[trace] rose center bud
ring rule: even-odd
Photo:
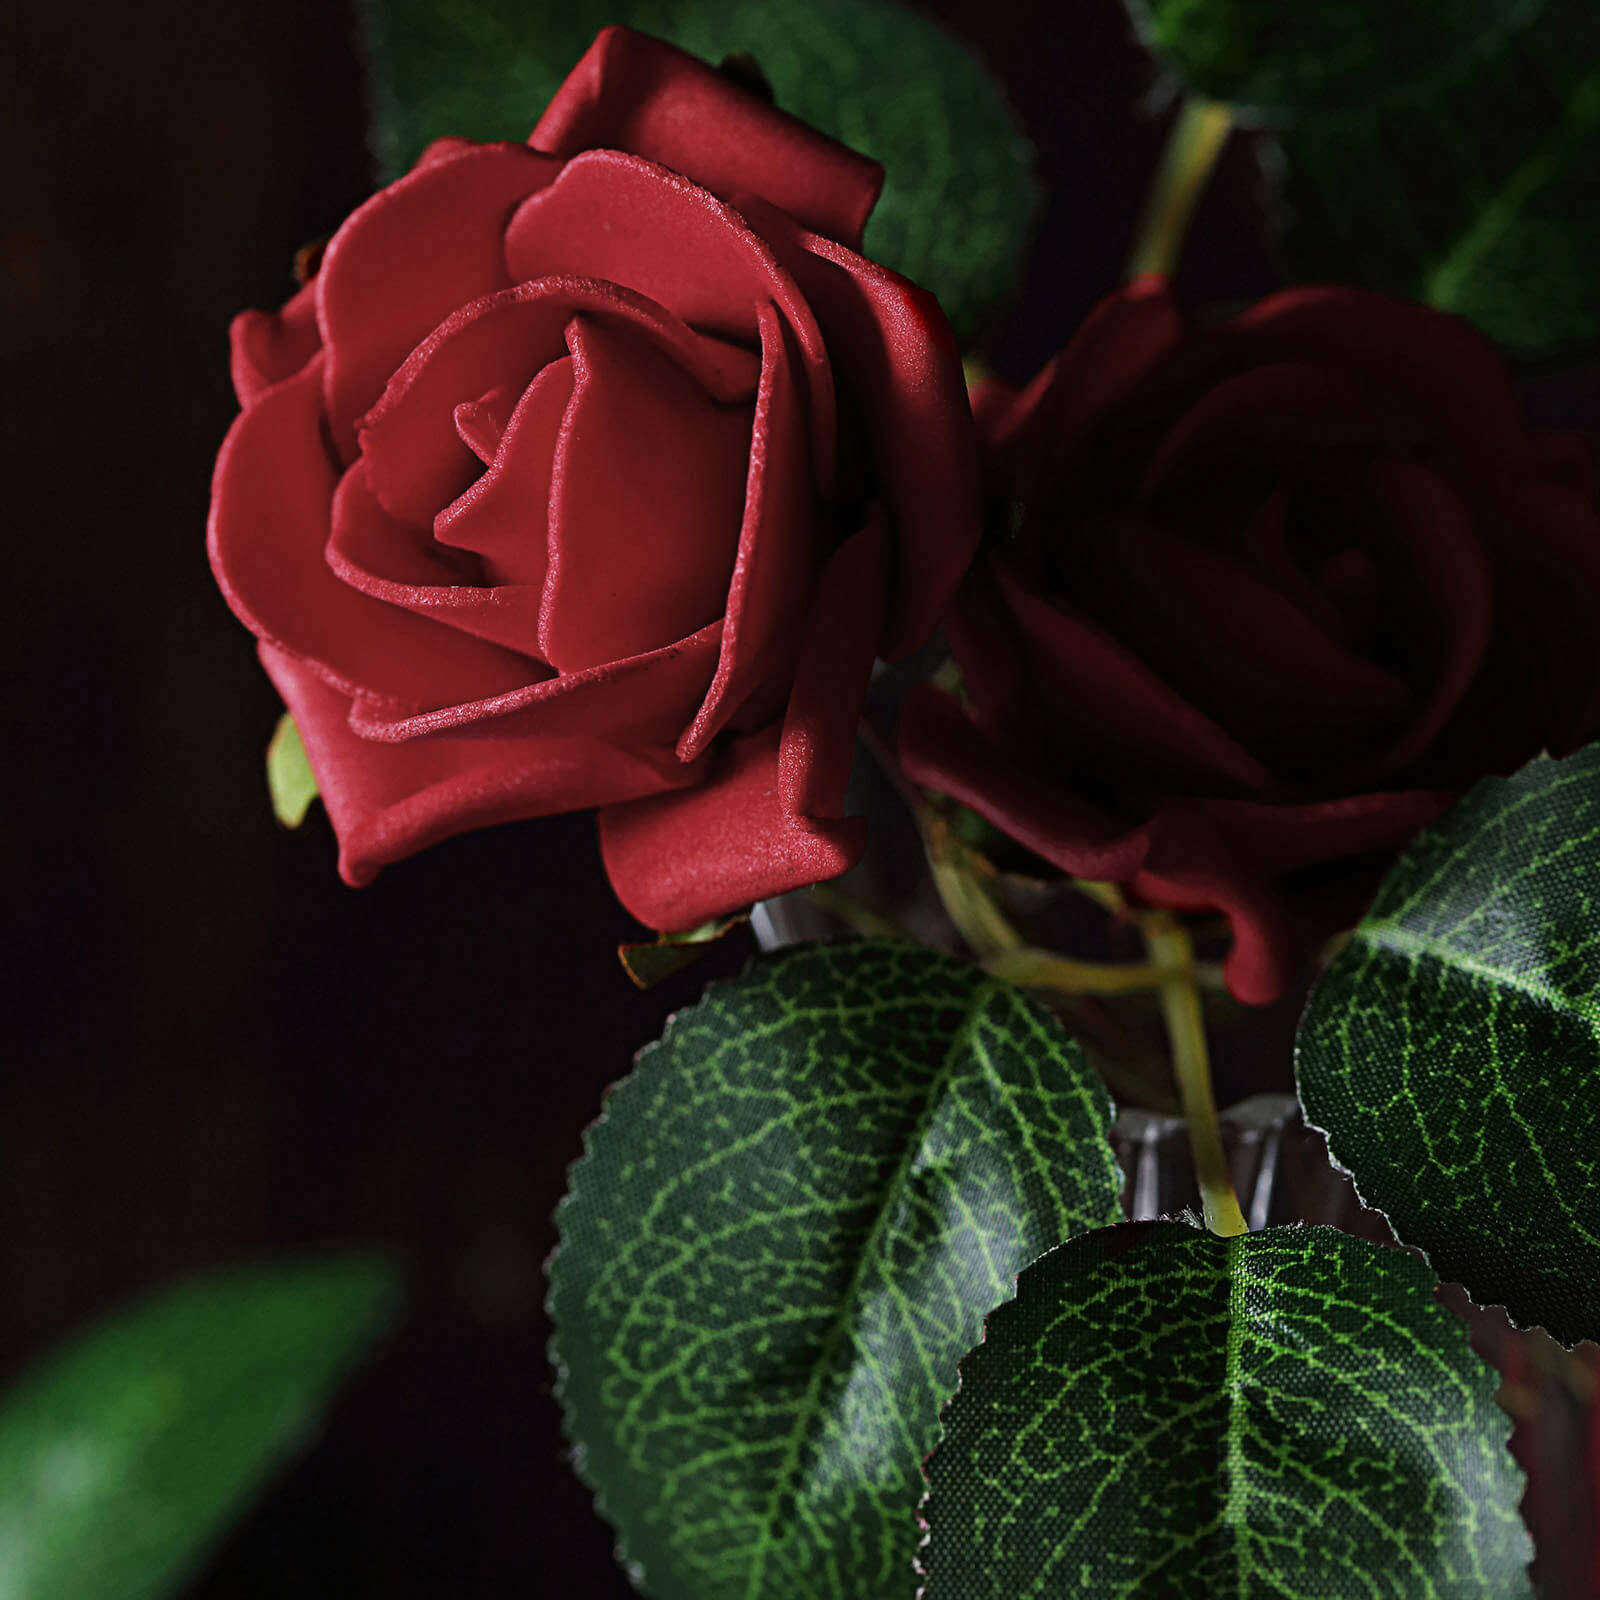
[[[718,398],[651,335],[608,316],[577,314],[565,325],[566,354],[544,365],[519,393],[504,384],[454,408],[456,434],[484,464],[484,472],[435,520],[435,536],[444,544],[479,555],[485,584],[518,588],[520,603],[536,607],[539,654],[563,674],[638,656],[692,634],[722,616],[738,547],[750,467],[753,400]],[[724,362],[756,359],[721,342],[696,336],[719,347]]]

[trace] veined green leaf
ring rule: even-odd
[[[1369,914],[1312,995],[1296,1049],[1300,1097],[1308,1121],[1326,1132],[1332,1157],[1352,1175],[1363,1201],[1384,1213],[1402,1241],[1422,1249],[1443,1278],[1460,1281],[1479,1302],[1503,1304],[1519,1324],[1539,1323],[1568,1345],[1600,1331],[1600,744],[1559,762],[1541,757],[1512,778],[1487,781],[1413,845],[1386,881]]]
[[[293,717],[287,710],[281,716],[267,750],[266,767],[268,785],[274,815],[281,824],[289,828],[299,827],[320,790],[317,781],[311,770]]]
[[[377,1260],[335,1260],[235,1270],[183,1284],[89,1330],[50,1354],[0,1401],[0,1600],[149,1600],[171,1593],[284,1457],[304,1442],[336,1380],[376,1332],[395,1296],[394,1274]]]
[[[925,1600],[1152,1600],[1515,1600],[1533,1595],[1525,1569],[1532,1549],[1516,1512],[1523,1480],[1506,1447],[1510,1421],[1493,1406],[1494,1377],[1471,1352],[1463,1326],[1431,1298],[1432,1276],[1411,1256],[1324,1228],[1293,1226],[1224,1239],[1179,1222],[1125,1224],[1071,1241],[1022,1273],[1015,1298],[989,1317],[984,1341],[965,1360],[928,1473]]]
[[[882,162],[888,177],[865,235],[865,252],[935,292],[959,335],[971,335],[1012,288],[1037,199],[1028,149],[997,84],[972,54],[939,25],[887,0],[583,0],[372,0],[368,16],[377,115],[375,137],[381,159],[391,177],[408,167],[430,139],[447,133],[479,139],[525,138],[556,89],[602,26],[618,22],[669,40],[714,63],[733,53],[753,55],[772,86],[778,106]]]
[[[1054,1017],[1013,989],[946,957],[898,942],[810,947],[757,965],[680,1015],[608,1098],[559,1214],[561,1242],[551,1273],[556,1355],[570,1435],[638,1582],[658,1600],[887,1600],[912,1594],[920,1462],[936,1436],[938,1407],[989,1306],[1009,1293],[1015,1272],[1057,1240],[1115,1217],[1121,1180],[1108,1144],[1110,1100]]]

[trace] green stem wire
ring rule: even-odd
[[[1163,971],[1160,997],[1189,1135],[1196,1176],[1208,1229],[1222,1237],[1232,1237],[1249,1231],[1232,1183],[1212,1086],[1207,1044],[1198,986],[1193,968],[1193,945],[1188,933],[1172,915],[1156,912],[1141,919],[1152,964]]]
[[[1130,280],[1149,273],[1170,277],[1176,268],[1195,208],[1233,126],[1230,106],[1194,95],[1184,100],[1172,128],[1140,220],[1125,275]]]

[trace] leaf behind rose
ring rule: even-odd
[[[864,252],[936,293],[959,336],[969,337],[1012,288],[1037,199],[1029,149],[997,84],[979,61],[943,27],[886,0],[630,0],[624,4],[531,4],[526,0],[371,0],[365,15],[375,107],[374,143],[388,177],[407,169],[429,140],[447,133],[482,140],[524,137],[600,27],[616,22],[664,38],[714,63],[740,51],[755,57],[772,86],[778,106],[878,160],[886,169],[885,188],[866,230]]]
[[[1542,356],[1600,341],[1600,89],[1600,14],[1591,0],[1450,0],[1424,7],[1365,0],[1339,5],[1282,5],[1273,0],[1127,0],[1141,36],[1193,91],[1234,104],[1243,119],[1276,130],[1261,149],[1277,197],[1279,242],[1288,270],[1301,281],[1351,281],[1462,315],[1515,354]]]

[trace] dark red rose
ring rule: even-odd
[[[901,655],[926,638],[971,556],[980,523],[975,448],[957,350],[933,297],[856,253],[882,172],[669,45],[608,28],[568,78],[525,145],[444,140],[344,221],[310,282],[276,314],[245,312],[232,327],[234,381],[244,408],[217,460],[209,535],[216,577],[294,715],[340,842],[340,873],[353,884],[423,846],[469,827],[599,806],[606,867],[623,902],[648,925],[670,930],[850,867],[864,846],[864,822],[842,815],[856,716],[875,655]]]
[[[1147,905],[1224,912],[1234,932],[1227,981],[1241,1000],[1269,1002],[1301,974],[1316,940],[1356,919],[1390,853],[1477,778],[1580,743],[1600,726],[1600,528],[1593,482],[1575,448],[1530,434],[1495,350],[1458,319],[1373,294],[1321,287],[1278,294],[1218,327],[1186,329],[1163,282],[1147,278],[1111,296],[1023,393],[995,384],[975,395],[995,532],[947,620],[966,705],[926,688],[907,705],[901,750],[913,778],[966,804],[1067,874],[1125,884]]]

